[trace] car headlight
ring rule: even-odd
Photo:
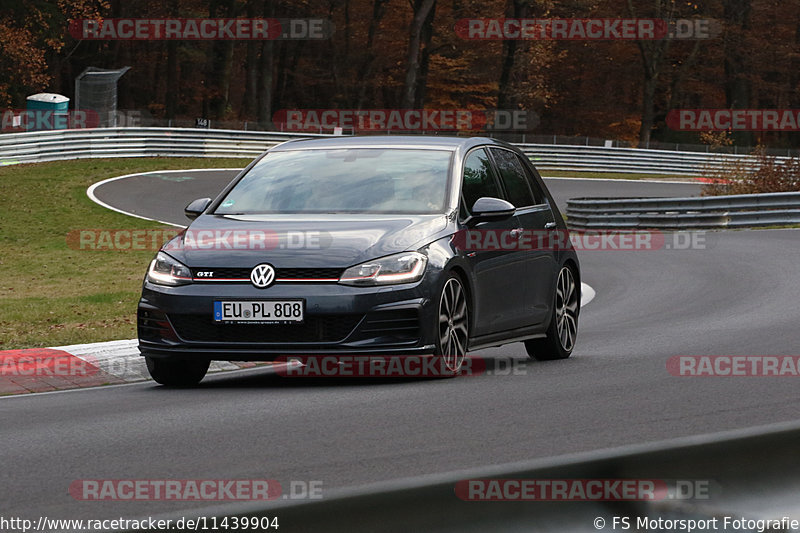
[[[155,258],[151,262],[147,274],[147,280],[153,283],[162,285],[175,286],[188,284],[192,282],[192,275],[190,269],[170,256],[160,251]]]
[[[417,282],[423,276],[427,262],[427,258],[424,254],[417,252],[405,252],[371,261],[348,268],[339,279],[339,284],[358,286],[370,286]]]

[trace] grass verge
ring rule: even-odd
[[[169,158],[144,158],[140,159],[95,159],[7,166],[0,167],[0,198],[4,199],[0,219],[0,350],[64,345],[122,339],[135,337],[135,313],[143,276],[147,265],[153,255],[153,251],[92,251],[76,250],[68,245],[67,236],[71,230],[87,228],[142,229],[163,227],[158,224],[126,216],[101,207],[87,197],[86,190],[92,183],[119,175],[170,169],[244,167],[248,161],[240,159]]]

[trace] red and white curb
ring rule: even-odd
[[[138,340],[132,339],[46,348],[24,349],[0,351],[0,396],[37,392],[42,392],[146,381],[151,379],[138,349]],[[243,369],[270,363],[213,361],[209,369],[210,373]],[[595,291],[588,285],[582,282],[582,308],[595,297]]]
[[[137,339],[124,340],[46,348],[12,350],[0,351],[0,396],[33,392],[47,392],[59,390],[146,381],[151,379],[145,365],[144,358],[140,356]],[[261,363],[213,361],[208,372],[219,372],[252,367]]]
[[[144,358],[140,356],[137,339],[82,344],[60,347],[55,349],[62,350],[92,365],[109,374],[117,377],[126,382],[133,382],[151,379],[145,365]],[[208,372],[216,372],[230,370],[236,370],[243,368],[234,363],[219,361],[213,361]]]

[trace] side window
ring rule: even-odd
[[[495,148],[491,148],[502,181],[509,196],[508,200],[517,208],[527,207],[537,203],[534,199],[530,189],[525,171],[514,152],[507,150]]]
[[[533,193],[536,204],[542,204],[546,203],[546,198],[538,182],[535,177],[530,170],[527,165],[518,154],[515,154],[518,159],[520,159],[520,164],[523,168],[528,179],[528,182]]]
[[[502,198],[502,194],[492,172],[488,155],[484,149],[478,149],[471,152],[465,160],[462,190],[462,197],[464,201],[461,211],[462,216],[470,210],[477,199],[484,197],[495,197]]]

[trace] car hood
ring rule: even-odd
[[[278,268],[296,268],[311,267],[344,268],[390,254],[417,249],[445,235],[450,220],[444,215],[201,215],[183,232],[166,244],[162,249],[189,267],[251,267],[262,262],[267,262]]]

